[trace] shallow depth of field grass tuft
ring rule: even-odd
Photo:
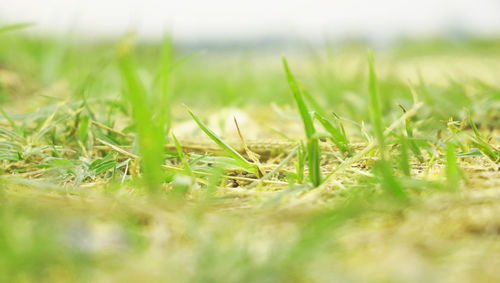
[[[500,41],[475,39],[396,42],[390,47],[371,51],[368,45],[357,43],[318,46],[289,50],[283,59],[279,53],[238,49],[228,50],[188,51],[168,38],[157,44],[136,43],[131,36],[116,42],[82,42],[74,38],[42,37],[21,33],[29,24],[0,27],[0,282],[34,281],[51,282],[81,281],[226,282],[489,282],[500,281],[500,111]]]

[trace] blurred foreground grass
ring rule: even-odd
[[[134,44],[125,39],[121,42],[80,42],[75,39],[40,37],[0,32],[0,100],[2,108],[0,123],[0,281],[56,281],[277,282],[425,282],[492,282],[500,280],[500,219],[499,131],[500,123],[500,42],[492,40],[401,42],[375,52],[374,74],[368,75],[367,46],[360,43],[289,50],[290,74],[288,83],[278,54],[252,50],[210,51],[203,53],[188,53],[165,40],[162,44]],[[190,105],[195,122],[191,119],[182,104]],[[309,167],[313,167],[317,177],[309,178]],[[171,138],[173,131],[179,140],[177,146]],[[308,111],[315,111],[310,122],[307,117]],[[237,121],[243,142],[233,121]]]

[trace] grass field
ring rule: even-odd
[[[0,28],[0,281],[5,282],[121,282],[500,282],[500,93],[500,41],[479,39],[404,41],[370,51],[369,45],[357,42],[319,46],[304,45],[287,51],[286,57],[272,50],[238,49],[187,52],[167,38],[161,43],[135,43],[131,36],[116,42],[87,42],[72,38],[26,35],[17,30]]]

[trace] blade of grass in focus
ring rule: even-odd
[[[301,115],[307,139],[307,151],[309,171],[309,178],[313,186],[316,187],[320,185],[322,181],[322,178],[320,164],[320,150],[318,138],[314,137],[316,133],[314,126],[312,117],[307,108],[298,85],[294,77],[289,68],[288,63],[284,55],[282,59],[288,83],[293,94]]]

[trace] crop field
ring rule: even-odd
[[[0,282],[427,282],[500,282],[500,40],[469,38],[457,39],[401,40],[382,47],[356,41],[343,43],[303,44],[284,50],[247,47],[206,49],[178,45],[168,37],[157,43],[135,41],[132,35],[113,41],[84,41],[72,36],[58,37],[28,34],[14,26],[4,26],[0,31]]]

